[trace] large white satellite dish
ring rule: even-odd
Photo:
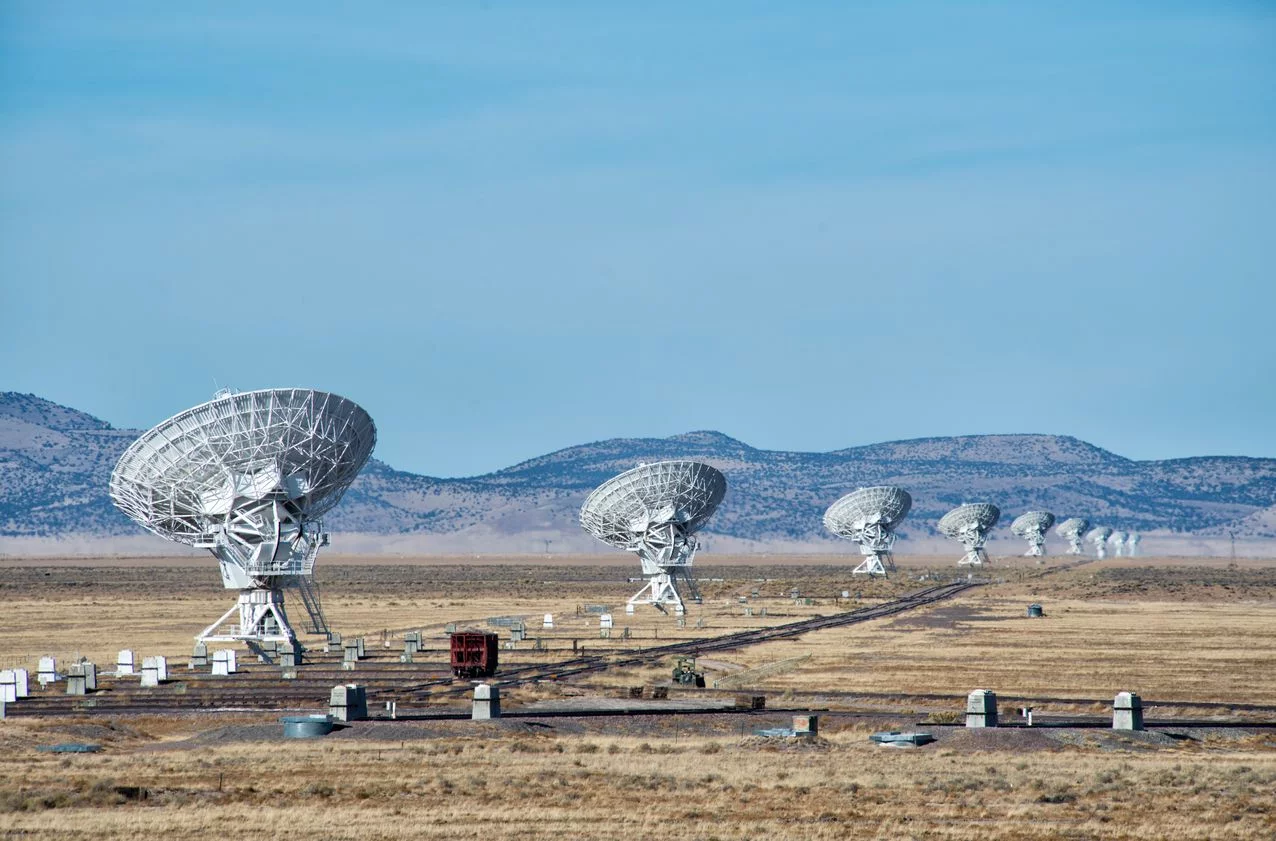
[[[1045,511],[1029,511],[1016,518],[1011,524],[1010,529],[1013,534],[1027,540],[1029,548],[1024,557],[1040,557],[1044,556],[1043,547],[1045,540],[1045,534],[1055,522],[1055,517],[1053,513]]]
[[[911,508],[912,500],[907,491],[893,486],[879,486],[859,489],[840,498],[829,507],[824,516],[824,524],[829,531],[838,536],[858,542],[864,561],[853,570],[853,574],[885,575],[895,569],[892,550],[896,536],[894,530],[905,517]]]
[[[1090,522],[1086,518],[1074,517],[1065,520],[1056,526],[1056,534],[1069,541],[1069,548],[1066,554],[1077,555],[1083,554],[1083,537],[1090,527]]]
[[[110,496],[117,506],[149,531],[176,542],[209,549],[218,559],[225,588],[240,590],[238,603],[196,638],[202,641],[296,642],[284,608],[283,587],[298,587],[315,623],[324,625],[312,577],[316,554],[327,541],[320,517],[336,505],[368,459],[376,442],[376,428],[370,416],[354,402],[334,394],[305,389],[272,389],[228,394],[174,416],[141,436],[123,453],[111,477]]]
[[[685,614],[685,605],[674,580],[680,577],[692,598],[699,599],[689,572],[699,543],[694,535],[712,515],[725,495],[727,485],[723,474],[709,465],[693,461],[666,461],[642,465],[612,478],[595,489],[584,502],[580,512],[580,525],[601,541],[639,556],[647,584],[627,602],[626,612],[632,614],[636,605],[650,604],[663,611],[671,605],[677,615]]]
[[[994,505],[986,503],[963,504],[947,514],[938,522],[938,530],[946,536],[959,540],[966,549],[966,554],[959,560],[958,565],[981,565],[989,561],[984,546],[987,534],[996,524],[1000,516],[1000,510]]]
[[[1095,528],[1088,533],[1087,537],[1094,545],[1097,558],[1101,559],[1106,557],[1106,542],[1113,532],[1111,527],[1103,526]]]

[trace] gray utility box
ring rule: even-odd
[[[483,720],[499,718],[500,714],[499,687],[487,684],[478,684],[474,690],[472,713],[472,720]]]
[[[351,721],[366,720],[368,716],[366,687],[356,684],[337,685],[331,690],[330,699],[329,714],[333,720],[346,722]]]
[[[998,717],[996,695],[992,690],[979,689],[971,692],[968,697],[965,726],[971,728],[998,727]]]
[[[1113,729],[1140,731],[1144,729],[1142,699],[1137,693],[1129,692],[1120,692],[1115,697],[1113,707]]]

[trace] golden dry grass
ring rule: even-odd
[[[989,590],[890,620],[830,630],[796,640],[771,643],[718,657],[749,667],[804,654],[812,655],[798,670],[763,680],[765,688],[813,691],[835,689],[848,692],[963,693],[982,686],[1013,695],[1110,698],[1121,690],[1138,690],[1145,698],[1170,701],[1223,701],[1276,704],[1276,604],[1086,601],[1045,599],[1046,618],[1026,619],[1026,599]]]
[[[148,752],[121,746],[115,754],[58,758],[11,746],[24,772],[0,783],[0,831],[9,837],[124,839],[151,836],[179,839],[220,837],[231,831],[278,839],[496,839],[627,838],[674,833],[691,839],[810,839],[861,838],[1016,839],[1083,838],[1267,839],[1276,828],[1276,752],[1252,740],[1146,752],[1070,748],[1026,754],[1007,749],[966,752],[935,746],[910,752],[873,747],[862,729],[851,728],[832,734],[818,750],[773,750],[751,738],[670,738],[668,731],[643,738],[529,736],[455,737],[414,743],[354,742],[276,742]],[[146,800],[131,800],[129,787],[147,789]]]
[[[264,719],[209,716],[120,719],[100,755],[56,756],[35,752],[34,745],[78,738],[63,722],[12,719],[0,725],[0,837],[194,839],[245,831],[262,838],[624,838],[675,832],[688,838],[1268,839],[1276,836],[1276,741],[1270,736],[1206,737],[1177,745],[1102,747],[1083,733],[1072,745],[952,739],[914,752],[879,749],[868,743],[869,725],[834,726],[819,750],[777,750],[740,736],[688,736],[659,724],[643,735],[557,732],[545,735],[475,725],[417,741],[341,739],[310,743],[217,741],[157,751],[215,727]],[[927,610],[713,656],[721,664],[751,666],[810,653],[798,669],[760,681],[765,689],[799,692],[963,693],[984,685],[1003,694],[1109,699],[1119,689],[1135,689],[1148,699],[1276,704],[1276,600],[1263,570],[1196,570],[1146,561],[1132,579],[1128,564],[1083,567],[1042,578],[1026,564],[992,571],[1005,580]],[[620,605],[634,588],[613,570],[568,570],[521,564],[506,568],[362,566],[327,569],[325,603],[335,626],[347,633],[423,626],[437,647],[446,622],[480,622],[485,616],[556,614],[549,652],[501,652],[505,661],[559,659],[577,639],[587,646],[635,647],[846,610],[834,597],[844,587],[861,591],[864,603],[922,586],[902,575],[889,582],[851,582],[845,571],[790,567],[724,568],[683,629],[651,612],[621,622],[613,641],[598,640],[596,619],[577,612],[587,602]],[[0,665],[22,664],[45,653],[85,655],[107,664],[123,646],[185,659],[192,634],[231,603],[217,581],[158,565],[95,571],[63,567],[4,570]],[[589,678],[602,687],[649,682],[668,676],[668,663]],[[1042,621],[1021,618],[1028,601],[1042,601],[1048,614]],[[784,595],[796,583],[815,601],[796,605]],[[739,596],[770,615],[746,617]],[[545,688],[515,695],[514,700],[554,695]],[[618,638],[625,623],[636,633],[628,643]],[[146,800],[130,800],[133,787],[148,790]],[[145,583],[166,596],[151,601]]]

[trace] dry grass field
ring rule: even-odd
[[[5,752],[23,773],[0,782],[0,837],[129,839],[143,837],[186,839],[222,837],[230,831],[277,839],[495,839],[632,838],[673,834],[691,839],[824,839],[863,838],[1006,839],[1270,839],[1276,829],[1276,746],[1269,737],[1197,742],[1151,750],[1136,742],[1108,749],[1086,744],[1013,746],[1005,731],[973,734],[958,730],[925,749],[899,750],[871,746],[866,728],[843,728],[809,747],[776,748],[752,737],[675,735],[666,724],[642,737],[559,733],[547,727],[531,734],[519,726],[462,723],[419,740],[341,740],[183,746],[172,723],[144,720],[128,723],[105,754],[58,758],[29,751],[38,725],[6,724]]]
[[[713,655],[707,677],[806,656],[795,668],[750,683],[770,695],[769,704],[828,707],[820,741],[809,745],[759,739],[751,730],[786,723],[785,715],[542,719],[363,723],[317,742],[282,741],[276,713],[14,719],[0,723],[0,838],[204,838],[244,831],[261,838],[625,838],[675,832],[688,838],[1270,839],[1276,836],[1276,731],[1205,728],[1121,736],[1102,730],[969,730],[933,726],[940,742],[914,751],[877,748],[866,737],[882,727],[912,727],[928,713],[957,710],[953,702],[908,696],[959,695],[984,686],[1007,698],[1032,697],[1039,712],[1103,714],[1115,691],[1132,688],[1151,701],[1218,702],[1276,706],[1276,568],[1147,559],[1069,565],[1056,558],[1045,569],[1015,560],[985,571],[992,583],[946,602],[895,617]],[[501,652],[506,664],[561,659],[576,645],[619,650],[826,614],[892,597],[958,571],[935,563],[909,563],[890,581],[852,581],[845,567],[733,558],[702,567],[704,603],[691,609],[685,629],[653,611],[625,619],[628,566],[521,559],[491,562],[329,564],[320,572],[332,625],[346,634],[424,628],[430,648],[441,649],[447,622],[482,627],[487,616],[555,614],[552,633],[530,626],[550,650]],[[31,665],[45,652],[112,662],[119,647],[170,655],[184,664],[193,634],[232,603],[209,563],[22,563],[0,563],[0,665]],[[669,663],[585,677],[571,692],[614,694],[616,687],[667,680]],[[1149,709],[1149,718],[1274,715],[1211,708]],[[103,744],[99,754],[52,756],[35,748],[68,740]],[[590,603],[617,607],[616,635],[600,641]],[[511,693],[508,707],[564,694],[553,684]],[[1044,604],[1046,618],[1023,617],[1030,601]]]

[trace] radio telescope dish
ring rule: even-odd
[[[1056,534],[1068,540],[1070,545],[1067,554],[1076,555],[1083,554],[1083,537],[1090,527],[1089,521],[1084,518],[1074,517],[1065,520],[1056,527]]]
[[[1109,538],[1109,542],[1115,547],[1115,555],[1119,557],[1124,555],[1129,536],[1127,532],[1119,530],[1115,530]]]
[[[1131,532],[1126,543],[1127,556],[1133,557],[1138,554],[1138,547],[1142,538],[1137,532]]]
[[[829,507],[824,516],[824,524],[828,530],[839,537],[858,541],[864,561],[853,570],[852,574],[886,575],[895,569],[892,548],[896,537],[894,530],[909,512],[912,502],[911,496],[901,488],[890,486],[880,486],[859,489],[840,498]]]
[[[727,486],[724,475],[709,465],[693,461],[666,461],[643,465],[612,478],[595,489],[584,502],[579,516],[582,527],[604,543],[638,554],[648,584],[628,601],[625,612],[632,614],[637,604],[650,604],[667,613],[665,605],[672,605],[677,616],[685,614],[685,605],[674,580],[680,577],[690,597],[698,602],[700,598],[689,572],[699,543],[694,535],[712,515],[724,497]]]
[[[1113,532],[1113,528],[1102,526],[1094,529],[1087,535],[1088,539],[1094,544],[1097,558],[1101,559],[1106,557],[1106,542]]]
[[[329,542],[320,517],[336,505],[368,459],[376,442],[376,428],[370,416],[354,402],[336,395],[307,389],[272,389],[226,394],[174,416],[142,435],[123,453],[112,474],[109,493],[115,505],[150,532],[182,544],[209,549],[217,557],[225,588],[240,590],[238,603],[196,638],[206,642],[296,642],[284,608],[283,587],[297,587],[316,630],[326,630],[312,575],[318,549]]]
[[[1044,511],[1029,511],[1016,518],[1011,524],[1010,529],[1013,534],[1027,540],[1029,545],[1029,550],[1025,553],[1025,557],[1042,557],[1045,534],[1054,524],[1055,520],[1053,513]]]
[[[947,514],[938,522],[938,530],[946,536],[960,541],[967,551],[958,565],[982,565],[989,560],[983,548],[987,534],[1000,518],[1000,510],[994,505],[986,503],[963,504]]]

